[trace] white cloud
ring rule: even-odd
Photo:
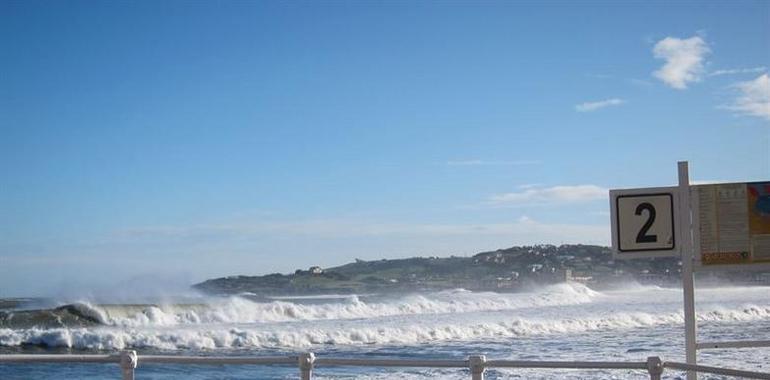
[[[459,160],[447,161],[445,165],[452,166],[510,166],[533,165],[539,164],[542,162],[535,160],[525,160],[503,161],[488,160],[474,159],[470,159],[466,160]]]
[[[767,71],[767,67],[763,66],[751,68],[733,69],[728,69],[716,70],[708,74],[708,76],[713,76],[732,75],[741,74],[762,73]]]
[[[588,112],[595,111],[599,109],[611,106],[615,106],[620,105],[625,103],[625,100],[615,98],[608,99],[599,101],[582,103],[575,106],[575,110],[579,112]]]
[[[734,87],[738,89],[741,94],[732,104],[724,107],[725,108],[741,114],[759,117],[770,121],[770,78],[767,74],[763,74],[756,78],[756,79],[735,84]]]
[[[583,202],[608,198],[608,189],[603,188],[595,185],[576,185],[574,186],[556,186],[544,188],[542,187],[530,187],[522,189],[522,191],[494,195],[488,198],[489,203],[495,205],[532,205],[562,203],[568,203]]]
[[[686,89],[688,83],[699,81],[704,71],[703,64],[705,57],[711,51],[706,42],[700,36],[696,36],[686,39],[681,39],[673,37],[667,37],[655,44],[653,51],[655,58],[661,59],[665,60],[665,64],[658,70],[653,73],[653,75],[671,87],[678,89]]]

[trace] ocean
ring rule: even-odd
[[[684,361],[682,289],[635,285],[599,291],[575,282],[540,287],[517,293],[474,292],[461,289],[397,295],[376,294],[267,298],[250,294],[228,297],[195,296],[171,297],[140,303],[72,302],[42,301],[0,311],[0,353],[109,353],[130,348],[141,354],[136,379],[297,379],[297,367],[273,366],[224,366],[141,364],[142,354],[217,355],[287,355],[310,351],[320,357],[465,359],[468,355],[481,354],[493,359],[645,361],[648,356],[660,356],[665,360]],[[712,287],[695,289],[699,341],[755,339],[770,339],[770,287]],[[121,375],[116,364],[56,364],[36,365],[0,364],[0,379],[116,379]],[[313,372],[315,379],[470,379],[467,369],[428,369],[320,367]],[[488,369],[487,379],[647,379],[646,371],[606,370]],[[700,350],[699,364],[770,372],[770,348]],[[663,378],[674,379],[683,378],[683,373],[667,369]],[[701,379],[718,379],[722,377],[701,375]]]

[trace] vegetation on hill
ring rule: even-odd
[[[470,257],[419,257],[403,259],[361,260],[331,268],[312,267],[307,270],[299,269],[292,274],[272,274],[261,276],[235,276],[213,279],[194,285],[196,289],[211,293],[224,294],[252,293],[262,295],[330,293],[351,293],[460,288],[479,290],[514,290],[526,284],[537,283],[549,283],[569,280],[596,283],[606,283],[631,279],[661,283],[674,281],[679,277],[680,265],[677,259],[614,261],[608,247],[588,245],[536,245],[516,247],[480,253]]]

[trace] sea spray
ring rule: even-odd
[[[47,310],[17,312],[13,319],[0,317],[0,327],[33,327],[39,321],[52,316],[55,320],[37,326],[50,327],[79,327],[97,324],[126,327],[237,323],[266,323],[302,321],[361,319],[387,316],[460,313],[531,309],[540,307],[573,305],[590,303],[600,294],[583,285],[574,283],[547,286],[535,292],[502,294],[490,292],[474,292],[451,290],[425,294],[414,294],[388,300],[363,302],[358,296],[352,295],[334,302],[305,304],[297,302],[283,301],[257,302],[244,297],[212,298],[201,304],[129,305],[95,305],[85,302],[61,306],[53,310],[65,309],[77,317],[67,319],[68,323],[60,323],[60,313]]]
[[[663,325],[681,324],[683,320],[681,312],[661,314],[639,313],[617,313],[601,318],[536,320],[517,318],[505,321],[486,323],[449,324],[437,323],[409,323],[402,326],[382,323],[378,327],[367,324],[353,324],[346,326],[325,325],[313,327],[303,327],[297,324],[264,326],[208,326],[204,328],[184,326],[174,328],[134,329],[121,329],[113,327],[87,328],[24,329],[20,330],[0,329],[0,345],[7,346],[31,345],[85,349],[97,349],[152,348],[173,350],[180,349],[211,349],[247,347],[264,348],[304,349],[318,345],[412,345],[441,341],[473,341],[554,334],[569,334],[600,330],[614,331]],[[770,319],[770,307],[746,305],[736,309],[724,309],[707,311],[699,315],[699,322],[747,322]]]
[[[42,311],[18,310],[0,326],[0,346],[12,347],[31,346],[105,350],[129,348],[173,350],[222,349],[282,349],[293,350],[323,347],[367,346],[386,347],[411,347],[439,342],[467,345],[482,342],[507,342],[530,337],[560,336],[565,339],[582,334],[603,331],[612,336],[621,336],[637,329],[671,330],[682,324],[681,290],[652,287],[639,287],[599,293],[579,284],[559,284],[524,293],[473,292],[459,289],[422,294],[381,297],[334,297],[306,302],[300,299],[258,302],[241,297],[215,298],[193,304],[123,305],[79,303]],[[729,324],[752,325],[770,324],[770,303],[767,287],[705,289],[701,291],[698,318],[701,324],[708,326]],[[86,325],[27,326],[15,325],[26,316],[31,318],[56,310],[89,321]]]

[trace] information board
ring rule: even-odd
[[[696,258],[701,265],[730,265],[737,264],[770,263],[770,182],[754,182],[752,183],[734,183],[691,186],[691,193],[696,236]]]

